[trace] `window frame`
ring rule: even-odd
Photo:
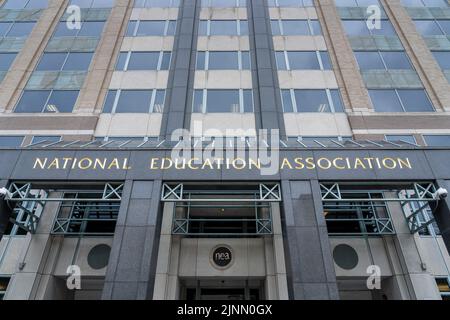
[[[53,89],[43,90],[37,89],[39,90],[23,90],[19,99],[14,109],[14,113],[16,113],[21,114],[19,113],[28,114],[26,113],[34,114],[38,114],[42,113],[49,114],[68,114],[73,113],[73,111],[76,105],[77,101],[79,97],[79,94],[81,90],[65,90]],[[69,91],[78,92],[77,97],[77,98],[74,103],[72,110],[69,112],[45,112],[46,106],[47,108],[48,103],[53,95],[54,92],[58,92],[61,91]],[[38,92],[41,91],[48,91],[49,93],[41,110],[42,111],[36,112],[18,112],[16,111],[26,91],[27,92]]]
[[[330,109],[330,112],[312,112],[315,113],[332,113],[330,114],[346,112],[344,111],[346,110],[340,111],[336,111],[336,107],[332,97],[331,91],[334,90],[338,92],[339,93],[339,97],[341,100],[342,108],[345,109],[344,103],[343,103],[342,99],[342,95],[340,92],[339,88],[333,89],[335,88],[329,89],[331,88],[321,89],[296,89],[290,88],[292,89],[282,89],[280,90],[283,112],[284,113],[293,113],[297,114],[306,113],[312,113],[310,112],[306,112],[298,111],[299,106],[298,106],[296,97],[295,96],[295,91],[309,90],[314,91],[325,91],[328,101]],[[293,111],[291,112],[286,112],[285,103],[283,97],[283,91],[289,91],[290,95],[290,99],[292,106]]]
[[[193,89],[192,109],[191,110],[193,114],[216,114],[220,113],[233,114],[249,114],[254,113],[255,108],[255,104],[254,95],[253,89],[206,89]],[[223,91],[239,91],[239,112],[208,112],[208,90]],[[247,91],[251,93],[252,103],[251,107],[252,111],[245,111],[244,98],[244,91]],[[196,93],[202,91],[202,112],[195,112],[195,97]]]
[[[167,97],[167,89],[158,89],[154,88],[154,89],[109,89],[107,93],[104,101],[102,110],[102,114],[112,114],[110,115],[118,114],[137,113],[135,112],[116,112],[118,104],[122,91],[139,91],[148,92],[151,90],[151,96],[148,108],[149,112],[137,112],[140,114],[159,114],[163,113]],[[156,96],[158,92],[164,92],[164,98],[163,109],[159,112],[155,112],[155,106]],[[115,91],[115,94],[112,106],[110,112],[105,112],[104,108],[105,109],[108,93]]]
[[[322,26],[319,20],[317,19],[311,19],[309,18],[305,19],[270,19],[271,27],[273,23],[277,22],[279,31],[280,31],[280,34],[276,34],[272,27],[272,35],[275,36],[323,36],[323,31]],[[283,23],[285,21],[306,21],[308,28],[308,34],[306,35],[302,34],[288,35],[284,32],[284,28]],[[313,21],[317,22],[317,23],[320,27],[320,33],[316,35],[314,28],[312,24]]]
[[[197,51],[196,56],[196,71],[214,71],[229,70],[233,70],[246,71],[251,70],[252,66],[251,56],[250,51],[241,51],[243,50],[235,51],[214,51],[209,50],[205,51]],[[222,52],[237,53],[238,63],[238,68],[236,69],[210,69],[210,53],[212,52]],[[244,54],[246,54],[248,58],[249,64],[248,68],[243,68],[244,62]],[[200,56],[200,54],[204,54],[204,59],[201,64],[204,64],[204,68],[199,68],[199,65],[201,61]]]
[[[114,71],[122,72],[133,71],[166,71],[170,70],[171,65],[172,61],[172,52],[170,51],[121,51],[118,56],[117,59]],[[133,53],[158,53],[159,55],[156,69],[128,69],[130,60]],[[167,69],[161,69],[165,54],[169,54],[170,55],[169,60],[169,64]],[[127,53],[124,63],[123,69],[118,69],[118,63],[119,65],[121,55]]]
[[[177,20],[172,20],[168,19],[164,20],[143,20],[139,19],[141,20],[129,20],[127,24],[127,28],[124,37],[164,37],[173,36],[176,34],[177,24]],[[146,21],[153,22],[164,22],[164,31],[162,35],[138,35],[139,25],[140,27],[141,22],[148,22]],[[128,31],[131,23],[135,23],[134,28],[132,34],[133,35],[128,35]],[[174,34],[169,34],[169,30],[171,22],[172,23],[173,23]]]

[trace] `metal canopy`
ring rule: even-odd
[[[218,141],[213,138],[191,138],[187,140],[173,141],[156,138],[150,138],[109,138],[108,140],[98,139],[91,141],[56,141],[45,140],[23,147],[26,149],[90,149],[98,150],[107,149],[130,149],[159,150],[172,149],[176,147],[193,148],[218,147],[227,148],[244,148],[249,149],[261,147],[270,147],[282,149],[378,149],[383,149],[387,148],[402,149],[420,148],[420,146],[403,140],[395,141],[354,140],[349,138],[308,138],[296,137],[277,140],[275,144],[269,139],[260,139],[253,137],[243,137],[227,138],[223,141]]]

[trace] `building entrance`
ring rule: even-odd
[[[214,280],[187,280],[182,281],[183,285],[181,292],[181,299],[190,301],[201,300],[214,300],[249,301],[256,301],[264,299],[264,290],[263,281],[255,280],[250,281]]]

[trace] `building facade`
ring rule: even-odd
[[[0,299],[37,299],[283,300],[340,299],[391,300],[437,300],[450,298],[450,204],[445,192],[450,186],[450,2],[444,0],[35,0],[0,0],[0,188],[4,188],[0,202]]]

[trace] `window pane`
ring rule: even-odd
[[[44,105],[46,102],[51,91],[43,90],[41,91],[24,91],[22,96],[16,107],[15,112],[18,113],[33,113],[42,112]]]
[[[39,63],[36,68],[37,71],[44,71],[61,70],[67,55],[67,53],[44,53]]]
[[[385,62],[388,69],[412,69],[412,67],[407,56],[405,52],[381,52],[381,54]]]
[[[15,53],[0,53],[0,71],[8,71],[13,62],[17,54]]]
[[[278,70],[287,70],[287,68],[285,54],[282,50],[281,52],[276,52],[276,58],[277,66]]]
[[[120,52],[117,62],[116,66],[116,70],[122,71],[125,70],[126,61],[128,56],[128,52]]]
[[[126,35],[127,37],[131,37],[134,36],[135,29],[137,24],[137,21],[129,21],[127,28]]]
[[[109,90],[106,97],[103,109],[103,113],[111,113],[113,108],[114,103],[116,96],[117,91],[115,90]]]
[[[239,69],[238,52],[215,52],[211,51],[210,53],[209,51],[209,69],[212,70],[235,70]]]
[[[148,113],[150,110],[150,106],[152,91],[142,90],[122,90],[120,95],[116,109],[115,113]]]
[[[424,112],[431,111],[429,112],[435,111],[429,99],[424,90],[398,90],[398,93],[403,104],[406,112]]]
[[[404,111],[396,94],[395,90],[369,90],[369,93],[376,112],[402,112]]]
[[[385,67],[378,52],[354,52],[357,61],[360,69],[363,70],[381,70],[385,69]]]
[[[129,61],[127,70],[157,70],[160,52],[133,52],[132,51],[131,56]]]
[[[196,69],[199,70],[205,70],[205,61],[206,53],[204,52],[197,52],[197,60]]]
[[[311,34],[307,20],[284,20],[282,21],[283,31],[283,35],[309,35]]]
[[[28,0],[7,0],[6,3],[1,6],[2,9],[20,9],[24,8]]]
[[[68,113],[72,112],[76,101],[78,96],[79,91],[60,91],[54,90],[52,93],[48,102],[45,107],[44,112],[63,113]]]
[[[320,70],[320,67],[316,52],[288,52],[289,63],[291,71],[292,70]]]
[[[243,51],[242,53],[241,51],[242,63],[242,69],[245,70],[250,70],[251,68],[250,56],[250,52],[248,51]]]
[[[90,22],[83,22],[79,33],[78,36],[86,36],[99,37],[103,31],[104,21],[98,21],[94,22],[88,21]]]
[[[7,35],[9,37],[24,37],[28,36],[31,32],[33,28],[35,23],[33,22],[17,22],[12,25],[12,26]]]
[[[331,70],[332,68],[332,66],[330,58],[328,52],[324,51],[322,51],[321,50],[320,55],[322,61],[323,69],[326,70]]]
[[[0,22],[0,35],[1,37],[5,36],[8,31],[10,28],[12,24],[13,23],[4,22]]]
[[[193,108],[193,112],[196,113],[203,113],[203,90],[196,90],[194,91]]]
[[[171,52],[163,52],[161,65],[160,70],[169,70],[171,61]]]
[[[331,110],[326,92],[325,90],[295,90],[295,95],[297,106],[298,112],[330,112]]]
[[[443,33],[436,22],[433,20],[414,20],[417,29],[421,34],[426,36],[429,35],[442,35]]]
[[[157,90],[155,94],[155,100],[153,109],[153,113],[163,113],[165,100],[165,90]]]
[[[253,94],[252,90],[243,90],[243,102],[244,104],[243,109],[245,113],[251,113],[254,111],[253,104]]]
[[[294,112],[294,110],[292,102],[291,94],[290,90],[282,90],[281,92],[283,108],[285,113]]]
[[[342,97],[340,93],[340,90],[334,89],[335,90],[330,90],[330,92],[334,107],[334,111],[337,112],[344,112],[344,108],[342,100]]]
[[[23,136],[0,136],[0,146],[3,147],[17,147],[21,146],[22,143],[24,138]]]
[[[140,21],[136,35],[137,36],[163,36],[164,34],[165,29],[166,21]]]
[[[450,146],[450,135],[425,135],[424,137],[425,141],[428,146],[437,147],[446,147]]]
[[[90,65],[93,54],[94,53],[82,53],[72,52],[74,53],[70,53],[64,66],[63,70],[69,70],[78,71],[76,70],[84,71],[89,69],[89,65]]]
[[[237,21],[233,20],[229,21],[213,20],[214,21],[210,21],[210,35],[237,35]]]
[[[370,33],[365,22],[366,21],[356,20],[343,20],[342,23],[347,34],[347,35],[351,36],[370,35]]]
[[[236,113],[240,112],[239,94],[239,90],[207,90],[207,113],[228,113],[232,112]]]
[[[394,143],[397,142],[405,141],[412,144],[416,144],[416,140],[415,140],[414,136],[410,135],[387,135],[386,138],[387,141],[394,142]]]
[[[54,36],[55,37],[72,36],[76,36],[79,30],[75,29],[69,29],[66,22],[59,22],[55,31]]]
[[[438,63],[443,70],[450,70],[450,51],[445,51],[447,52],[441,51],[443,52],[433,52],[433,54]]]

